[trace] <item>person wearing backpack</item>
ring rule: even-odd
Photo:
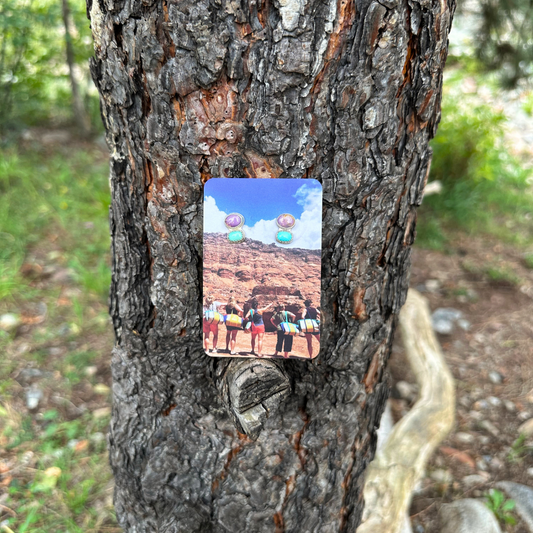
[[[226,328],[227,332],[226,337],[226,351],[230,353],[230,355],[236,355],[235,351],[236,345],[236,339],[238,331],[242,330],[242,319],[239,321],[235,319],[235,323],[231,322],[235,317],[228,318],[231,314],[241,318],[244,310],[236,303],[236,299],[231,295],[225,307],[226,313]]]
[[[271,319],[271,323],[276,327],[277,339],[276,350],[274,356],[277,356],[279,352],[283,351],[284,353],[283,357],[288,358],[289,354],[292,350],[293,342],[293,335],[286,335],[284,331],[280,329],[280,324],[283,322],[294,322],[296,317],[294,314],[285,310],[285,305],[281,303],[278,303],[275,308],[275,313]]]
[[[263,357],[262,350],[265,331],[265,326],[263,320],[263,313],[272,306],[272,303],[262,308],[258,307],[258,302],[255,297],[251,302],[251,307],[247,313],[245,319],[251,321],[251,354],[256,355],[259,357]],[[257,340],[258,352],[255,352],[256,336]]]
[[[204,346],[206,353],[209,351],[213,353],[217,353],[218,332],[220,316],[220,308],[225,307],[221,302],[215,301],[212,295],[206,295],[205,302],[203,308],[203,324]],[[213,343],[211,351],[209,348],[210,334],[213,333]],[[212,318],[217,316],[217,320]],[[213,317],[209,318],[208,319],[212,313]]]
[[[316,321],[320,325],[320,312],[319,308],[313,307],[312,302],[309,298],[303,302],[305,307],[302,313],[302,319],[310,319]],[[320,333],[318,332],[311,333],[305,332],[305,335],[307,343],[309,357],[312,358],[313,350],[312,340],[314,336],[320,344]]]

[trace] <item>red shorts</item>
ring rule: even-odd
[[[252,323],[251,330],[251,332],[252,334],[265,333],[265,328],[264,324],[258,325],[256,325]]]
[[[211,332],[213,333],[217,333],[218,331],[218,323],[210,323],[204,320],[203,323],[203,334],[207,334]]]

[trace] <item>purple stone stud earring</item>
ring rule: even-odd
[[[232,213],[228,215],[227,215],[224,221],[227,228],[231,230],[234,230],[239,228],[243,226],[245,221],[244,217],[241,214],[237,213]]]

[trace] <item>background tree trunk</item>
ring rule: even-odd
[[[428,144],[439,121],[442,76],[454,3],[438,0],[306,0],[87,0],[97,55],[90,68],[100,93],[111,158],[113,265],[111,312],[117,339],[112,361],[114,402],[109,451],[116,481],[115,502],[120,522],[127,532],[181,531],[320,532],[355,531],[361,517],[363,472],[374,453],[375,433],[388,391],[383,380],[397,313],[405,300],[416,215],[431,160]],[[317,178],[324,186],[321,355],[313,362],[284,362],[282,372],[289,377],[293,389],[277,415],[265,419],[256,441],[238,432],[221,399],[225,389],[219,379],[236,379],[235,362],[212,360],[204,354],[201,341],[202,183],[214,176],[261,178]]]
[[[79,87],[75,72],[75,58],[70,26],[70,10],[68,0],[62,0],[62,16],[65,32],[65,43],[67,66],[68,66],[72,97],[72,108],[75,122],[82,136],[88,136],[90,133],[90,126],[83,102],[80,94]]]

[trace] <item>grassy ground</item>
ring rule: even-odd
[[[109,422],[110,380],[108,359],[113,342],[106,304],[110,276],[107,215],[109,196],[105,153],[91,145],[71,145],[64,147],[39,144],[4,150],[0,155],[0,317],[0,517],[0,531],[24,533],[119,531],[112,510],[112,480],[107,458],[105,433]]]

